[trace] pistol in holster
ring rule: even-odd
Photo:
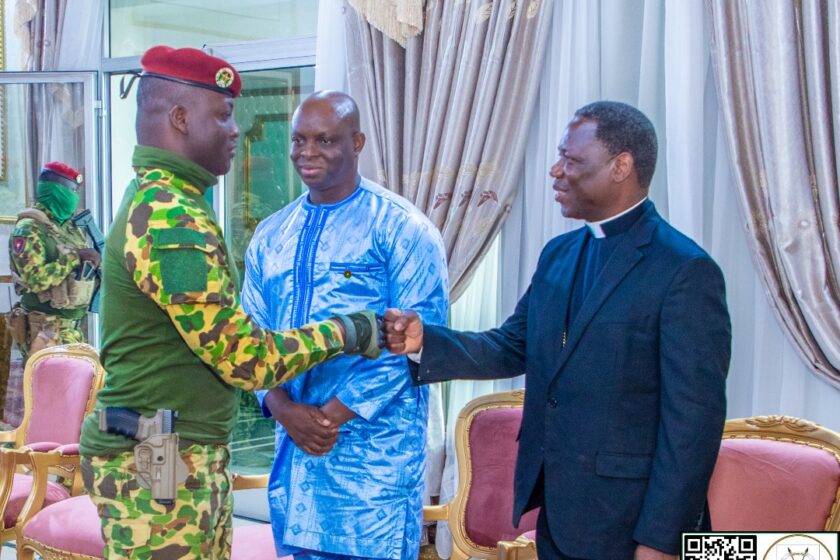
[[[100,431],[116,434],[135,439],[139,442],[134,448],[137,481],[140,486],[151,490],[152,498],[162,505],[172,505],[177,495],[177,486],[186,480],[188,473],[188,467],[179,454],[179,436],[174,430],[174,424],[177,417],[177,411],[159,408],[153,417],[146,417],[130,408],[120,407],[107,407],[98,411]]]

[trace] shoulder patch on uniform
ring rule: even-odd
[[[165,228],[152,231],[155,239],[154,245],[158,247],[172,245],[181,245],[204,246],[207,242],[205,233],[193,229],[181,227]]]
[[[187,228],[175,227],[174,228],[156,229],[151,231],[154,240],[152,258],[159,261],[162,287],[164,292],[169,295],[206,291],[208,280],[208,253],[214,249],[207,246],[205,235],[201,232]]]
[[[22,255],[26,242],[26,237],[14,237],[12,242],[14,255]]]

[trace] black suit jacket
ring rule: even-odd
[[[567,556],[597,559],[631,559],[637,542],[673,554],[679,552],[680,533],[702,527],[707,489],[718,452],[725,416],[725,378],[729,365],[731,336],[722,272],[707,253],[660,218],[651,204],[620,242],[570,325],[566,347],[561,342],[574,271],[587,232],[584,228],[556,237],[545,246],[530,287],[502,327],[481,333],[464,333],[426,325],[421,363],[411,370],[417,384],[454,379],[493,379],[526,374],[526,392],[515,481],[514,525],[528,506],[540,472],[544,469],[544,503],[553,539]]]

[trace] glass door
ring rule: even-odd
[[[34,203],[36,180],[42,164],[51,161],[61,161],[79,170],[84,175],[84,185],[79,210],[90,209],[97,221],[101,221],[101,207],[97,144],[98,131],[96,120],[98,103],[95,72],[40,73],[0,73],[0,246],[5,247],[17,214]],[[7,251],[0,251],[0,280],[8,283],[10,271]]]
[[[235,117],[240,128],[240,137],[237,152],[230,172],[225,180],[224,207],[224,218],[226,237],[240,272],[244,272],[244,255],[251,237],[259,222],[297,198],[303,191],[303,185],[289,161],[290,123],[293,112],[302,100],[314,91],[314,70],[311,66],[271,70],[242,72],[243,90],[236,103]]]
[[[302,99],[312,93],[314,86],[314,67],[304,67],[242,72],[243,90],[236,103],[235,116],[240,129],[240,136],[234,161],[219,197],[222,201],[226,240],[242,277],[244,277],[244,259],[248,244],[259,222],[297,198],[303,191],[303,186],[289,159],[290,123],[293,112]],[[274,421],[264,417],[253,393],[242,393],[239,415],[231,446],[232,469],[241,473],[261,473],[270,471],[274,452]]]
[[[98,224],[102,225],[97,120],[99,106],[96,74],[91,72],[0,73],[0,314],[8,311],[17,300],[13,287],[9,259],[9,239],[18,213],[34,204],[37,178],[43,164],[52,161],[61,161],[80,171],[85,178],[78,211],[89,208]],[[3,406],[1,421],[8,425],[18,425],[22,411],[22,384],[23,366],[16,347],[11,353],[4,347],[1,360],[10,359],[9,368],[0,363],[0,372],[9,372],[9,379],[0,379],[0,402]],[[89,341],[96,346],[98,338],[96,315],[89,314],[86,326]]]

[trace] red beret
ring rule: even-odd
[[[198,49],[188,48],[175,49],[171,47],[161,45],[150,48],[146,51],[141,60],[142,70],[141,77],[150,76],[212,90],[233,97],[237,97],[241,89],[241,80],[237,71],[228,63],[222,59],[211,56]]]
[[[83,176],[78,171],[66,164],[59,162],[49,162],[44,165],[39,175],[39,181],[45,181],[59,183],[73,189],[77,188],[83,181]]]

